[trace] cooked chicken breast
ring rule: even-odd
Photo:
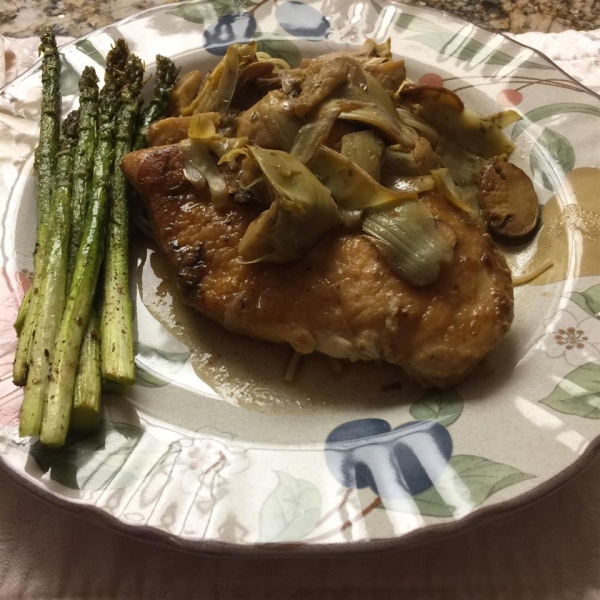
[[[259,339],[288,344],[302,354],[317,352],[352,361],[381,359],[397,365],[424,386],[448,387],[463,379],[508,331],[513,317],[513,294],[510,270],[487,234],[473,221],[436,192],[422,198],[433,215],[451,227],[457,238],[454,261],[431,287],[415,288],[395,275],[374,246],[360,232],[350,233],[340,228],[329,231],[301,260],[286,264],[241,264],[237,246],[245,231],[264,207],[256,203],[240,204],[231,199],[225,208],[216,210],[207,192],[197,191],[184,177],[179,146],[173,145],[142,150],[125,156],[121,166],[128,180],[136,187],[149,213],[157,243],[170,264],[186,302],[231,331]]]

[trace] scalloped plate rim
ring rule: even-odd
[[[288,552],[314,554],[351,551],[356,553],[400,549],[434,541],[448,535],[456,535],[471,527],[479,525],[534,503],[568,483],[592,463],[600,451],[600,434],[590,440],[584,451],[571,463],[552,477],[544,480],[532,489],[500,502],[475,508],[467,515],[452,521],[426,525],[397,537],[368,539],[351,542],[308,544],[301,541],[276,544],[238,543],[212,539],[186,539],[147,524],[135,525],[124,521],[95,505],[72,501],[68,497],[58,494],[27,478],[7,464],[0,454],[0,470],[18,486],[48,503],[89,521],[117,531],[122,534],[155,544],[175,546],[180,550],[212,554],[228,553],[245,554],[277,554]],[[473,25],[475,31],[482,31],[494,36],[499,35],[511,43],[529,50],[577,85],[583,91],[600,101],[600,95],[587,87],[557,65],[543,53],[501,32],[494,32],[480,26]],[[151,7],[67,42],[58,48],[63,48],[87,39],[93,34],[126,24],[148,14],[185,5],[187,1]],[[408,5],[392,1],[395,6],[408,8],[415,13],[423,12],[438,18],[448,19],[457,23],[469,23],[463,19],[445,11],[433,8]],[[0,93],[6,93],[12,86],[16,86],[39,68],[41,62],[39,58],[32,66],[1,88]]]

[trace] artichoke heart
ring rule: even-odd
[[[411,176],[428,175],[432,170],[441,167],[438,158],[434,152],[429,141],[423,137],[417,137],[415,140],[415,147],[409,151],[398,145],[392,145],[387,147],[384,152],[381,165],[383,172],[400,176]]]
[[[329,229],[341,222],[340,215],[328,189],[320,183],[314,175],[294,157],[287,153],[276,150],[268,150],[257,147],[248,147],[266,179],[273,201],[269,208],[250,224],[239,244],[239,254],[246,263],[267,262],[285,263],[300,259]]]
[[[239,73],[249,64],[256,61],[256,42],[245,44],[232,44],[228,47],[224,57],[206,78],[194,100],[180,112],[183,116],[194,114],[214,111],[221,112],[228,109],[236,87]]]
[[[344,99],[365,104],[352,110],[345,111],[340,114],[341,119],[364,123],[379,130],[394,142],[408,148],[414,148],[412,132],[402,121],[391,99],[385,90],[375,78],[360,68],[356,67],[356,82],[345,86],[339,96]]]
[[[193,115],[190,120],[188,128],[188,136],[190,139],[201,140],[212,140],[221,137],[216,131],[216,128],[220,122],[219,114],[215,112],[208,112],[206,113],[198,113]]]
[[[431,175],[439,191],[454,205],[474,218],[477,218],[479,213],[478,206],[472,206],[463,198],[459,189],[450,174],[449,170],[446,168],[431,170]]]
[[[348,158],[322,145],[308,167],[329,190],[333,198],[343,209],[352,210],[389,206],[403,201],[416,199],[416,193],[409,191],[394,190],[383,187],[364,170],[359,167]]]
[[[520,120],[523,118],[519,113],[514,110],[510,109],[510,110],[501,111],[487,116],[487,119],[497,126],[503,129]]]
[[[341,154],[368,173],[372,178],[379,182],[380,180],[380,161],[385,146],[380,137],[374,131],[360,131],[344,135],[341,139]]]
[[[466,150],[483,158],[490,158],[503,154],[509,155],[514,149],[514,145],[498,125],[475,111],[465,108],[458,110],[454,107],[430,97],[423,99],[418,113],[431,124],[442,134]]]
[[[229,192],[227,185],[212,157],[205,142],[188,139],[178,143],[180,148],[183,160],[183,168],[184,176],[198,189],[203,189],[208,185],[213,203],[219,207],[223,206],[227,201]]]
[[[303,164],[307,164],[314,156],[318,149],[325,141],[332,129],[336,120],[343,111],[352,110],[360,105],[348,101],[338,100],[324,102],[317,110],[313,118],[308,121],[301,127],[296,136],[290,153],[299,159]]]
[[[389,211],[373,211],[364,219],[362,227],[368,238],[385,258],[392,271],[411,285],[420,287],[432,284],[437,280],[443,267],[451,264],[454,256],[452,247],[439,230],[435,220],[425,205],[418,201],[411,201],[402,204]]]

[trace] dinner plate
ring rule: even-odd
[[[59,452],[18,436],[17,420],[23,391],[12,386],[11,369],[16,342],[12,325],[31,272],[36,220],[35,181],[32,170],[39,118],[41,69],[38,63],[0,93],[1,329],[0,447],[2,469],[43,498],[146,539],[169,540],[192,550],[340,550],[397,547],[433,538],[530,502],[559,485],[589,462],[600,441],[600,232],[598,135],[600,131],[600,99],[533,50],[444,13],[382,1],[212,0],[169,5],[146,11],[61,47],[63,115],[77,105],[77,78],[87,64],[102,74],[105,55],[116,38],[123,36],[153,74],[156,51],[169,56],[185,71],[213,68],[228,43],[256,39],[258,48],[297,66],[302,58],[356,47],[368,36],[379,42],[391,37],[394,54],[405,59],[409,79],[445,86],[457,92],[467,105],[487,115],[511,107],[523,117],[507,131],[517,147],[510,159],[531,175],[541,204],[543,227],[534,241],[524,247],[504,249],[516,276],[553,265],[532,281],[515,289],[515,320],[511,331],[466,381],[449,390],[424,390],[404,377],[399,368],[380,363],[338,364],[318,355],[304,358],[291,384],[282,379],[292,354],[288,348],[234,336],[183,305],[159,255],[141,236],[133,245],[131,291],[135,300],[136,384],[128,389],[106,388],[100,430],[89,434],[72,434]]]

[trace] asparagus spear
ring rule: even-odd
[[[155,86],[153,96],[148,105],[140,114],[137,124],[137,128],[133,145],[133,150],[139,150],[147,146],[146,134],[151,124],[162,116],[166,109],[170,93],[178,77],[179,70],[170,59],[161,55],[156,56],[157,69]]]
[[[18,336],[20,336],[25,320],[27,312],[30,302],[32,291],[32,287],[29,287],[26,292],[20,307],[14,324],[14,328]]]
[[[48,27],[43,30],[39,50],[42,55],[42,92],[39,145],[36,151],[38,222],[34,255],[34,277],[29,304],[17,347],[13,369],[13,379],[16,385],[26,385],[31,340],[36,328],[38,298],[44,269],[43,266],[49,213],[59,136],[60,94],[60,59],[52,30]]]
[[[69,255],[69,281],[72,275],[78,248],[80,244],[87,210],[88,197],[92,173],[97,131],[98,105],[98,79],[94,68],[87,66],[84,70],[79,81],[80,101],[79,111],[80,115],[79,134],[73,167],[72,201],[72,224]]]
[[[77,359],[90,313],[99,271],[104,252],[110,181],[114,159],[114,139],[116,127],[116,117],[120,104],[120,93],[125,80],[124,68],[129,52],[125,40],[118,40],[108,56],[105,77],[105,85],[100,93],[98,139],[96,147],[91,191],[82,240],[78,250],[66,307],[60,325],[40,434],[41,442],[49,446],[59,447],[64,444],[71,412]]]
[[[80,98],[80,129],[73,170],[72,215],[69,274],[71,280],[83,231],[91,188],[94,156],[97,133],[98,109],[98,79],[93,67],[85,67],[79,82]],[[96,429],[99,421],[101,398],[100,343],[98,329],[98,316],[96,307],[92,306],[90,317],[87,324],[77,366],[70,427],[80,430]]]
[[[69,424],[70,428],[81,431],[89,431],[97,428],[100,420],[100,414],[102,387],[99,329],[99,316],[97,307],[93,305],[91,310],[83,341],[81,347],[75,377],[73,405]]]
[[[127,64],[128,82],[123,91],[122,105],[117,118],[117,126],[115,159],[111,185],[111,198],[104,272],[104,290],[100,328],[102,375],[106,379],[126,385],[132,385],[135,379],[134,364],[133,329],[132,306],[129,291],[128,238],[129,222],[127,190],[127,182],[119,167],[122,157],[131,151],[136,122],[141,103],[141,91],[144,67],[140,59],[132,54]]]
[[[111,210],[111,223],[109,227],[109,248],[105,268],[104,301],[101,324],[102,356],[102,373],[105,378],[122,384],[133,384],[135,379],[135,369],[133,341],[133,326],[132,307],[128,289],[128,228],[127,183],[123,175],[115,166],[115,174],[113,178],[113,202]],[[117,151],[115,165],[119,163],[123,155],[132,150],[139,150],[147,145],[146,136],[149,126],[163,115],[166,109],[170,93],[176,81],[179,70],[169,58],[157,54],[157,69],[154,93],[149,105],[139,114],[136,124],[133,120],[128,127],[133,126],[133,139],[122,140],[123,144]],[[135,192],[130,190],[131,196],[135,198]],[[127,118],[131,111],[122,117]],[[135,108],[139,112],[139,103]]]
[[[77,139],[79,113],[75,111],[70,113],[63,125],[63,131],[60,141],[60,148],[57,155],[55,187],[47,217],[48,226],[45,257],[43,272],[37,298],[37,316],[36,329],[32,339],[27,383],[21,409],[19,431],[21,436],[36,435],[39,431],[48,382],[48,370],[53,355],[57,332],[65,302],[68,268],[68,252],[70,229],[70,204],[72,165],[75,144]]]

